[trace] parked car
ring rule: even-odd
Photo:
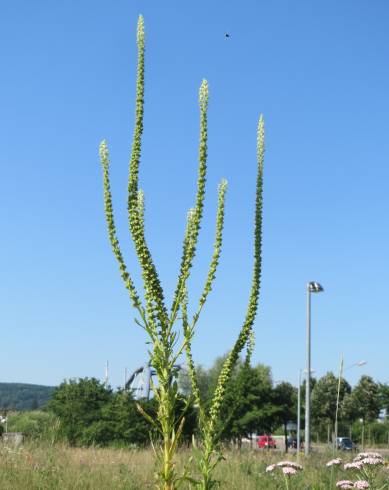
[[[258,436],[257,441],[258,448],[271,449],[269,448],[275,449],[276,447],[276,441],[273,439],[271,435],[260,435],[262,436]]]
[[[288,436],[287,439],[287,446],[288,448],[297,449],[297,439],[296,437]],[[303,446],[303,442],[301,439],[300,444],[300,448],[301,450]]]
[[[339,450],[350,451],[355,451],[357,450],[357,446],[352,441],[349,437],[337,437],[336,444],[336,445]]]

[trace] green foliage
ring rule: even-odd
[[[105,404],[110,401],[112,394],[111,390],[106,388],[100,381],[94,378],[82,378],[77,381],[73,380],[65,381],[54,391],[52,399],[49,404],[49,409],[61,420],[61,433],[71,445],[87,445],[93,443],[93,435],[98,434],[102,418],[102,410]]]
[[[252,367],[246,362],[239,367],[237,375],[233,377],[227,389],[225,400],[222,409],[221,425],[223,428],[221,435],[224,440],[235,439],[240,445],[242,438],[249,438],[253,432],[258,434],[271,432],[276,423],[275,415],[276,413],[275,407],[272,401],[272,382],[270,369],[267,366],[259,365]]]
[[[338,384],[338,378],[331,372],[330,371],[316,382],[312,392],[312,418],[317,431],[324,437],[324,434],[328,432],[328,430],[332,433],[335,421],[336,407]],[[341,405],[345,397],[351,392],[351,388],[347,381],[342,377],[340,386],[339,399]]]
[[[25,437],[33,439],[40,439],[44,441],[54,442],[58,439],[59,422],[58,418],[52,413],[45,411],[33,410],[35,411],[30,411],[11,413],[8,417],[8,432],[21,432]]]
[[[201,397],[199,384],[191,350],[191,343],[198,317],[194,315],[192,321],[189,320],[187,310],[187,297],[183,297],[182,308],[183,329],[186,341],[185,348],[188,367],[192,383],[192,390],[196,403],[199,407],[199,424],[203,447],[201,455],[196,458],[202,475],[199,487],[204,490],[208,490],[217,485],[217,481],[212,478],[212,474],[222,458],[217,446],[220,435],[219,427],[222,407],[225,398],[227,389],[240,354],[247,343],[249,360],[253,346],[253,326],[257,311],[259,297],[261,270],[262,218],[264,143],[264,121],[262,115],[258,122],[257,143],[257,155],[258,169],[256,185],[254,240],[254,261],[252,281],[252,285],[245,319],[233,347],[227,356],[222,366],[208,411],[207,403]],[[220,219],[222,225],[224,214],[223,188],[219,188],[219,206],[216,229],[218,230]],[[218,261],[218,233],[216,233],[215,250],[216,261]]]
[[[380,408],[386,410],[386,411],[389,416],[389,385],[386,383],[381,383],[380,382],[379,387]]]
[[[116,443],[117,445],[124,444],[128,445],[135,444],[139,446],[144,446],[149,444],[150,440],[150,426],[143,416],[141,416],[134,400],[129,392],[120,390],[112,395],[108,403],[103,406],[102,411],[101,428],[102,434],[98,442],[106,444]],[[156,416],[156,405],[154,401],[146,402],[139,402],[146,411],[152,416]]]
[[[21,451],[10,451],[0,446],[0,488],[8,490],[127,490],[142,490],[154,488],[153,481],[154,464],[152,451],[148,449],[124,451],[120,448],[95,448],[79,449],[69,448],[64,445],[52,446],[33,444],[26,442]],[[280,482],[275,478],[273,473],[266,473],[266,466],[279,462],[282,457],[277,451],[231,451],[226,449],[225,454],[226,458],[216,469],[216,478],[220,480],[220,490],[280,490]],[[303,461],[304,470],[290,479],[290,488],[294,490],[335,490],[335,485],[330,486],[330,478],[331,472],[325,465],[329,458],[328,454],[314,451],[309,459]],[[182,448],[177,455],[177,471],[182,471],[191,455],[189,450]],[[388,490],[387,471],[383,468],[376,483],[378,488]],[[338,469],[339,479],[352,478],[352,473],[344,474],[343,469]],[[342,454],[345,463],[350,461],[356,454]],[[186,484],[185,489],[189,490],[190,486]],[[289,459],[296,461],[292,455]]]
[[[297,408],[297,393],[295,388],[290,383],[282,382],[275,387],[273,393],[273,403],[275,407],[275,418],[279,425],[282,425],[284,429],[284,435],[285,451],[288,452],[287,437],[287,426],[288,422],[296,420]]]
[[[351,394],[345,397],[342,408],[345,417],[352,421],[357,419],[361,419],[365,422],[376,420],[380,412],[380,406],[381,408],[379,385],[369,376],[362,376],[357,384],[352,391]]]
[[[54,387],[19,383],[0,383],[0,410],[5,409],[10,409],[18,411],[27,410],[32,410],[42,408],[50,399],[55,388]]]
[[[139,410],[139,408],[154,420],[158,414],[158,402],[154,399],[135,402],[130,392],[122,390],[114,392],[99,381],[93,378],[82,378],[84,379],[65,381],[55,390],[53,398],[48,407],[50,411],[45,416],[59,421],[58,436],[63,438],[73,446],[106,446],[110,445],[123,446],[148,446],[151,440],[155,443],[160,440],[160,433],[153,429]],[[194,408],[184,397],[179,396],[174,417],[175,423],[180,420],[184,410],[186,415],[182,430],[183,441],[189,442],[196,428],[196,414]],[[42,431],[42,427],[37,427],[35,433],[28,432],[37,437]],[[34,421],[31,417],[36,412],[28,412],[29,420]],[[20,431],[26,433],[19,420]]]
[[[370,447],[376,447],[380,445],[388,446],[389,438],[389,421],[384,422],[378,421],[367,422],[365,429],[367,445]],[[359,420],[354,422],[350,428],[351,432],[352,440],[358,443],[362,443],[363,424]]]

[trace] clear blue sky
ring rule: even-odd
[[[121,384],[125,365],[131,370],[144,362],[146,354],[145,337],[137,326],[108,243],[103,213],[102,178],[98,155],[99,140],[107,138],[111,151],[114,200],[121,240],[129,266],[140,284],[137,264],[130,244],[126,221],[127,164],[133,123],[136,58],[135,32],[138,13],[144,14],[147,34],[145,132],[141,176],[147,204],[147,235],[168,294],[173,291],[186,213],[193,203],[197,162],[198,116],[197,93],[203,76],[210,84],[209,170],[205,220],[189,296],[196,301],[211,253],[217,182],[224,176],[229,182],[224,251],[215,287],[202,318],[194,345],[196,361],[206,365],[228,350],[236,336],[246,310],[252,264],[256,126],[260,112],[265,115],[267,141],[264,206],[263,275],[254,360],[272,366],[274,378],[296,381],[298,369],[305,364],[305,285],[310,279],[322,282],[326,293],[313,297],[313,366],[319,376],[336,367],[343,350],[347,365],[365,358],[369,365],[349,372],[351,383],[363,372],[381,381],[389,381],[387,366],[389,338],[388,320],[389,110],[389,6],[387,0],[265,1],[224,1],[86,0],[40,1],[15,0],[3,3],[0,34],[1,78],[1,244],[0,319],[1,333],[0,380],[50,384],[56,384],[69,377],[88,376],[103,377],[105,360],[110,360],[112,385]]]

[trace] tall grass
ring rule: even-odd
[[[156,488],[153,476],[155,461],[151,450],[76,448],[58,445],[53,446],[31,443],[27,443],[18,449],[0,448],[0,489],[5,490],[44,490],[48,489],[75,490],[135,490]],[[274,490],[281,487],[273,477],[265,472],[266,466],[281,460],[281,453],[244,450],[240,451],[225,450],[225,458],[215,470],[215,475],[220,481],[220,488],[227,490]],[[330,487],[330,472],[325,466],[330,454],[315,454],[307,461],[303,461],[304,470],[291,481],[290,489],[309,490],[327,490],[335,486]],[[181,471],[188,462],[192,451],[181,448],[177,455],[177,470]],[[191,466],[191,471],[196,472],[196,468]],[[184,488],[191,488],[188,482]]]

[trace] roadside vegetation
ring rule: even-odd
[[[104,447],[111,446],[148,448],[151,441],[158,441],[159,434],[149,424],[137,408],[137,404],[154,417],[157,412],[157,403],[155,399],[136,401],[128,390],[114,390],[95,379],[84,378],[64,382],[54,390],[51,400],[42,410],[24,411],[12,411],[7,413],[8,422],[7,427],[10,432],[22,432],[28,441],[46,441],[52,443],[60,442],[75,447]],[[239,447],[254,433],[284,436],[286,422],[297,422],[297,389],[288,383],[274,383],[270,368],[261,364],[252,366],[243,361],[238,361],[226,390],[225,399],[221,407],[221,420],[217,426],[221,442]],[[363,375],[352,390],[350,386],[340,397],[339,436],[350,436],[361,448],[374,446],[386,448],[389,444],[389,421],[377,420],[378,414],[389,410],[388,386],[375,381]],[[330,445],[334,430],[336,402],[336,379],[331,372],[314,381],[312,396],[312,437],[315,444]],[[192,436],[199,437],[198,412],[191,395],[191,385],[186,372],[182,371],[178,380],[179,394],[175,418],[179,418],[181,411],[185,406],[186,414],[180,445],[187,446],[191,444]],[[199,386],[205,407],[209,406],[224,361],[224,357],[216,359],[210,368],[197,367]],[[304,428],[304,398],[301,413]],[[358,396],[362,389],[364,394],[362,399]],[[5,424],[0,424],[0,429],[5,429]],[[365,412],[365,421],[361,416]],[[370,406],[370,412],[365,411]]]
[[[0,448],[0,488],[8,490],[58,490],[141,490],[155,488],[153,474],[155,467],[152,449],[94,448],[70,448],[64,445],[56,445],[28,443],[17,449]],[[279,452],[269,451],[233,450],[226,448],[224,452],[225,458],[215,471],[215,476],[220,482],[220,488],[228,490],[252,490],[256,489],[273,490],[285,488],[285,483],[280,473],[280,466],[272,472],[266,470],[270,465],[282,462],[282,456]],[[355,472],[338,467],[331,468],[326,466],[331,453],[314,453],[307,462],[301,459],[303,470],[289,477],[289,489],[304,490],[323,490],[336,489],[336,482],[344,480],[355,480]],[[181,448],[177,454],[177,463],[179,472],[189,465],[190,471],[196,476],[196,466],[189,462],[191,454],[191,449]],[[378,486],[372,488],[387,488],[388,470],[381,465],[376,480]],[[295,456],[291,455],[287,457],[291,463],[296,462]],[[343,463],[351,462],[353,455],[347,456]],[[188,483],[181,488],[192,488]]]

